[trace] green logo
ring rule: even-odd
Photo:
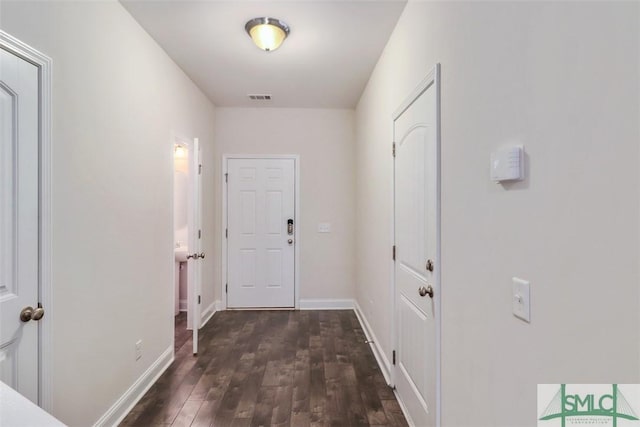
[[[618,426],[618,420],[623,419],[637,422],[639,419],[629,403],[616,384],[611,384],[611,392],[594,392],[589,389],[589,385],[576,385],[572,387],[573,393],[567,393],[566,384],[560,384],[560,388],[540,416],[539,421],[545,421],[556,419],[560,419],[562,427],[565,427],[568,418],[572,424],[588,424],[601,423],[609,418],[607,425],[610,421],[614,427]]]

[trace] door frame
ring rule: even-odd
[[[441,96],[440,63],[436,63],[423,79],[410,93],[394,111],[391,118],[391,124],[392,140],[395,148],[395,122],[430,86],[435,86],[436,94],[436,195],[436,258],[434,263],[435,281],[434,286],[436,291],[434,305],[435,309],[436,363],[436,400],[435,404],[436,416],[436,426],[441,426],[441,331],[442,327],[441,316],[442,283],[441,278]],[[396,328],[398,320],[396,293],[395,260],[391,260],[391,301],[393,301],[392,330],[392,341],[394,349],[398,349],[398,334]],[[391,218],[391,230],[392,244],[396,245],[395,226],[395,195],[396,191],[395,172],[395,153],[391,158],[392,201],[391,206],[392,213]],[[390,371],[391,384],[395,390],[396,378],[396,367],[392,365]]]
[[[262,155],[242,154],[238,155],[222,154],[222,161],[221,176],[222,198],[221,249],[221,269],[222,275],[221,288],[221,306],[223,310],[227,310],[227,297],[226,288],[228,277],[227,253],[228,249],[228,242],[225,232],[228,225],[227,192],[227,183],[225,179],[228,173],[227,166],[228,160],[235,159],[294,159],[295,185],[294,194],[294,214],[297,224],[294,228],[294,239],[295,243],[294,252],[294,306],[295,310],[300,310],[300,294],[299,290],[300,282],[300,225],[301,221],[300,210],[300,156],[296,154],[280,155]]]
[[[52,106],[52,59],[42,53],[5,32],[0,29],[0,48],[5,50],[25,60],[38,68],[39,88],[39,189],[38,206],[39,212],[39,282],[38,287],[39,301],[45,309],[45,315],[38,325],[39,367],[38,380],[38,405],[48,412],[53,410],[52,398],[53,380],[52,334],[54,317],[52,275],[52,224],[51,201],[52,195],[51,188],[52,164],[51,160],[52,146],[51,120]]]

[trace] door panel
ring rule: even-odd
[[[240,283],[243,288],[256,288],[256,272],[257,268],[256,263],[256,249],[240,249],[241,282]]]
[[[394,374],[397,390],[415,424],[421,426],[436,426],[437,346],[437,329],[436,304],[439,297],[438,278],[435,272],[427,268],[427,260],[432,260],[437,266],[438,212],[438,151],[437,128],[437,93],[433,84],[426,88],[394,121],[394,133],[396,148],[394,171],[394,195],[396,260],[395,264],[396,338],[397,361]],[[433,298],[419,290],[429,287],[435,292]]]
[[[21,310],[26,306],[36,307],[38,303],[38,265],[39,261],[38,244],[38,130],[39,126],[38,97],[38,71],[37,67],[0,48],[0,379],[34,402],[38,402],[38,325],[36,321],[22,322],[19,318]]]
[[[202,155],[198,137],[194,138],[190,146],[192,147],[189,168],[190,189],[189,204],[189,228],[188,237],[190,250],[192,254],[200,254],[200,257],[196,257],[189,259],[187,264],[188,298],[188,323],[192,329],[192,351],[195,356],[198,352],[198,332],[201,325],[201,304],[202,282],[202,265],[204,261],[202,249]]]
[[[294,236],[287,235],[287,219],[295,219],[295,163],[293,159],[229,159],[227,164],[228,174],[227,192],[228,264],[228,282],[227,305],[231,308],[290,307],[295,306],[294,283],[294,267],[295,247]]]

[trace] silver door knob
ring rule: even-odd
[[[427,295],[429,295],[430,298],[433,298],[434,294],[434,291],[431,285],[427,285],[426,289],[424,286],[419,288],[418,291],[420,296],[423,297]]]
[[[197,259],[199,258],[199,254],[195,253],[194,254],[190,254],[185,258],[190,259]]]
[[[288,239],[288,241],[287,241],[289,245],[292,245],[293,241],[292,239]]]
[[[20,313],[20,320],[23,322],[28,322],[31,320],[37,321],[41,319],[44,315],[44,310],[40,304],[38,304],[38,307],[34,309],[33,307],[29,306],[22,309]]]
[[[205,258],[205,254],[203,252],[199,254],[199,258],[203,259]]]
[[[44,315],[44,309],[43,309],[41,304],[39,303],[38,302],[38,307],[33,310],[32,319],[32,320],[37,321],[39,321]]]
[[[23,322],[28,322],[32,319],[33,315],[33,307],[29,306],[23,308],[20,313],[20,320]]]

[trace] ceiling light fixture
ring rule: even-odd
[[[176,144],[174,148],[174,157],[177,158],[185,158],[187,153],[186,148],[183,146],[179,144]]]
[[[260,17],[258,18],[254,18],[248,21],[245,26],[245,29],[256,45],[261,49],[268,51],[276,50],[290,33],[290,29],[288,25],[282,21],[278,19],[267,17]]]

